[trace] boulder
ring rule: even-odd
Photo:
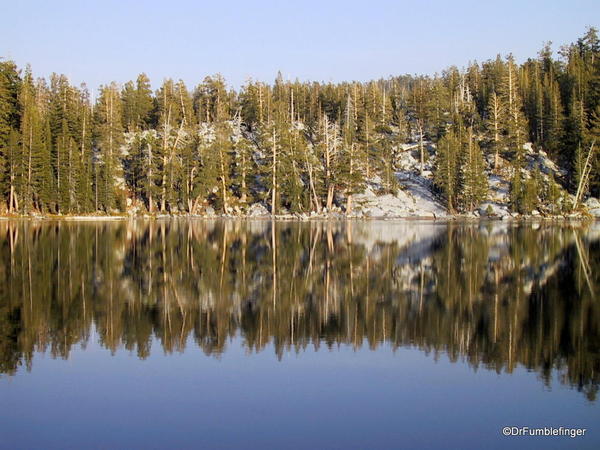
[[[595,209],[600,208],[600,200],[596,199],[598,198],[590,197],[584,203],[585,206],[589,209]]]
[[[259,203],[254,203],[248,208],[248,212],[247,213],[249,217],[255,217],[266,216],[270,215],[269,211],[267,209],[263,204]]]
[[[379,207],[378,206],[374,206],[367,209],[366,208],[365,215],[368,217],[384,217],[385,215],[385,211]]]
[[[490,202],[484,202],[479,206],[478,211],[481,217],[505,217],[510,215],[510,213],[505,206],[501,206],[496,203]]]

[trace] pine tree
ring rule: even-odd
[[[561,209],[561,191],[560,187],[556,181],[553,174],[550,174],[545,182],[542,196],[541,200],[547,211],[551,214],[556,214],[560,213]]]
[[[154,107],[154,103],[152,97],[152,92],[149,79],[145,73],[141,73],[137,78],[135,84],[131,81],[127,82],[124,86],[121,93],[123,116],[122,120],[126,131],[145,130],[153,124],[152,111]]]
[[[71,213],[76,209],[77,173],[80,150],[79,146],[80,134],[80,126],[79,122],[81,109],[79,105],[81,98],[81,92],[70,85],[66,76],[53,74],[51,78],[49,108],[51,133],[53,142],[52,149],[52,158],[53,171],[56,175],[55,203],[57,207],[57,212],[64,213]]]
[[[132,193],[134,201],[142,201],[150,213],[153,213],[155,209],[155,201],[159,194],[156,177],[158,161],[156,150],[160,144],[160,140],[155,130],[145,130],[126,134],[127,157],[124,166],[127,183]]]
[[[523,212],[524,180],[524,178],[520,167],[513,165],[512,168],[512,174],[510,182],[509,198],[510,202],[511,210],[514,212]]]
[[[537,167],[530,176],[525,180],[523,188],[522,195],[518,204],[519,212],[526,214],[530,214],[534,210],[538,208],[539,204],[539,199],[538,195],[541,187],[540,184],[541,175]]]
[[[321,162],[322,168],[322,180],[318,185],[322,186],[323,192],[324,202],[323,206],[329,211],[332,209],[336,191],[336,170],[339,166],[338,161],[340,154],[341,143],[340,134],[338,123],[331,122],[327,114],[323,114],[320,125],[318,137],[316,141],[317,145],[317,153]]]
[[[500,153],[503,147],[505,116],[505,106],[500,95],[494,90],[491,94],[489,98],[485,124],[487,136],[490,143],[490,148],[491,152],[494,156],[494,170],[498,171],[499,167]]]
[[[56,210],[55,197],[54,192],[56,188],[56,183],[52,167],[52,138],[49,115],[46,115],[43,124],[40,147],[39,161],[37,166],[38,172],[36,177],[39,181],[39,185],[37,190],[39,195],[39,210],[42,212],[50,212]]]
[[[234,159],[233,164],[233,171],[232,178],[236,186],[236,190],[238,194],[240,203],[244,205],[249,203],[251,199],[251,188],[253,184],[252,175],[254,171],[254,166],[253,153],[254,147],[244,133],[241,115],[237,114],[232,123],[232,142]]]
[[[14,129],[11,129],[9,135],[8,142],[5,148],[7,170],[8,186],[9,191],[8,196],[8,210],[10,214],[20,212],[19,207],[19,193],[22,189],[23,168],[22,161],[22,150],[19,144],[20,135],[18,131]]]
[[[596,107],[594,111],[590,114],[588,138],[586,144],[589,149],[593,143],[596,149],[592,156],[590,163],[592,167],[589,177],[589,189],[593,196],[600,196],[600,160],[598,148],[600,147],[600,102]]]
[[[217,205],[222,207],[224,213],[230,213],[230,194],[229,189],[231,178],[231,155],[233,148],[230,138],[231,132],[229,124],[219,113],[217,116],[217,120],[214,124],[215,130],[215,139],[211,148],[211,152],[216,156],[218,171],[218,184],[219,188],[215,196]]]
[[[95,169],[95,178],[94,182],[96,210],[100,208],[106,212],[111,212],[114,208],[123,209],[124,182],[122,169],[120,148],[123,141],[123,130],[121,122],[122,118],[120,98],[116,82],[100,88],[100,93],[95,110],[95,121],[97,149],[94,156]]]
[[[271,208],[271,214],[276,215],[279,210],[280,197],[279,188],[279,184],[281,176],[280,160],[281,148],[281,124],[274,121],[269,121],[259,131],[259,147],[264,156],[262,161],[263,169],[261,177],[269,195],[269,200]]]
[[[476,206],[486,199],[488,191],[488,185],[487,176],[485,172],[485,164],[482,152],[474,136],[473,128],[470,126],[465,135],[466,141],[463,145],[460,172],[460,200],[463,208],[470,212],[472,212]]]
[[[202,122],[199,127],[197,149],[199,162],[198,171],[194,174],[193,189],[194,205],[192,210],[197,211],[201,205],[206,206],[211,199],[218,190],[218,176],[219,170],[218,159],[213,151],[216,135],[214,126],[210,123],[206,122]]]
[[[506,105],[507,115],[506,130],[509,149],[513,154],[513,160],[518,160],[517,165],[522,164],[523,152],[523,145],[526,140],[526,124],[522,109],[524,109],[519,87],[518,70],[511,55],[507,59],[507,67],[504,79],[503,93],[504,101]]]
[[[453,129],[447,131],[437,144],[437,156],[434,174],[434,178],[435,184],[445,197],[448,209],[451,213],[455,211],[457,204],[457,199],[459,184],[458,174],[459,162],[459,154],[461,145],[460,138]]]
[[[170,176],[175,187],[171,202],[177,204],[177,209],[180,202],[189,210],[192,204],[192,188],[191,183],[193,169],[197,164],[197,159],[194,154],[194,139],[196,119],[194,114],[192,98],[183,81],[180,79],[176,86],[178,99],[181,110],[181,120],[174,145],[175,149],[175,161],[172,167],[173,172]]]
[[[20,127],[20,118],[18,101],[18,97],[21,81],[15,64],[11,61],[0,61],[0,186],[1,192],[8,197],[9,209],[12,213],[15,209],[15,176],[17,152],[16,146],[18,142],[18,130]]]
[[[522,171],[525,156],[524,147],[526,132],[525,130],[526,124],[522,109],[522,101],[520,92],[517,68],[511,55],[507,59],[507,66],[503,88],[504,100],[507,106],[507,127],[506,131],[509,150],[513,154],[511,163],[513,170],[513,176],[510,186],[511,191],[510,193],[512,210],[521,212],[525,209],[523,204],[525,192],[522,190],[525,188],[523,180]]]
[[[179,152],[187,143],[185,141],[187,121],[191,119],[191,101],[182,81],[176,84],[170,79],[166,79],[157,94],[159,118],[159,129],[162,144],[159,149],[159,154],[162,161],[158,168],[160,175],[160,210],[164,212],[168,208],[177,209],[178,197],[176,186],[182,166]]]
[[[429,87],[427,81],[422,78],[415,81],[411,98],[411,114],[413,115],[416,125],[416,132],[419,145],[420,173],[423,175],[425,159],[425,152],[423,143],[425,134],[425,127],[429,117],[430,112],[427,104],[427,100],[429,97]]]
[[[357,142],[358,126],[357,121],[358,115],[356,111],[356,97],[353,101],[352,95],[348,93],[345,106],[343,128],[342,132],[343,146],[339,162],[339,178],[346,196],[346,214],[352,214],[352,209],[353,195],[362,191],[365,181],[365,177],[361,160],[360,146]],[[396,183],[388,185],[390,190],[396,187]],[[393,160],[388,162],[393,165]],[[392,174],[395,182],[395,174]],[[353,94],[356,96],[356,89]]]
[[[19,94],[19,103],[21,111],[21,141],[24,177],[23,190],[21,193],[23,211],[28,214],[33,207],[34,197],[34,167],[35,161],[39,152],[40,134],[39,114],[37,110],[34,87],[30,68],[28,67],[25,73]]]
[[[77,134],[76,138],[78,154],[74,156],[75,178],[75,199],[77,211],[80,213],[88,212],[94,210],[94,202],[92,190],[92,150],[93,138],[92,134],[93,120],[89,94],[85,86],[79,93],[76,103],[77,119],[76,123],[77,129]]]
[[[288,175],[280,178],[279,188],[282,204],[292,212],[300,212],[304,210],[305,206],[304,187],[301,156],[304,152],[304,144],[301,132],[301,124],[291,120],[291,118],[283,122],[280,135],[281,151],[279,160],[281,173]]]

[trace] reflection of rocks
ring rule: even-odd
[[[430,244],[445,228],[444,224],[423,220],[425,221],[385,221],[353,222],[351,226],[353,242],[363,245],[367,250],[371,250],[377,243],[392,245],[404,250],[410,246],[425,242],[427,242],[421,246],[426,249]]]
[[[579,387],[592,399],[599,383],[600,359],[593,350],[600,345],[600,306],[594,296],[600,282],[600,222],[591,223],[585,229],[570,225],[550,226],[542,222],[509,224],[501,221],[471,222],[325,221],[295,222],[213,219],[80,223],[0,222],[0,373],[13,373],[21,362],[29,365],[35,350],[67,358],[72,346],[87,340],[93,326],[103,345],[113,351],[123,347],[148,357],[151,342],[158,341],[166,353],[184,349],[192,338],[207,354],[222,354],[233,336],[240,336],[249,351],[260,351],[272,342],[278,354],[310,345],[342,343],[375,347],[383,341],[395,347],[408,345],[499,371],[512,371],[518,364],[537,371],[548,381],[557,369],[565,382]]]

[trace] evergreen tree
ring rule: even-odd
[[[459,184],[458,172],[459,164],[459,156],[461,144],[460,138],[453,129],[449,129],[437,143],[437,156],[434,177],[435,184],[445,197],[449,212],[454,212],[457,206],[457,199]]]
[[[359,131],[357,121],[358,115],[356,111],[356,98],[353,100],[352,96],[348,92],[344,114],[343,135],[343,147],[338,169],[341,183],[346,195],[346,214],[352,214],[352,205],[353,195],[362,191],[365,183],[365,175],[363,169],[360,147],[357,141],[357,135]],[[389,182],[388,188],[392,190],[397,184]],[[392,168],[394,162],[392,158],[387,167]],[[395,174],[391,173],[395,182]]]
[[[20,127],[20,115],[18,98],[21,80],[15,64],[11,61],[0,61],[0,190],[6,196],[9,209],[12,213],[15,209],[16,196],[15,189],[15,173],[17,161],[16,160],[18,154],[15,147],[18,141],[18,135],[17,131]]]
[[[235,184],[235,189],[239,198],[239,202],[243,205],[250,203],[251,199],[251,189],[254,183],[252,176],[255,170],[254,164],[253,153],[254,148],[252,143],[245,135],[243,127],[241,115],[237,114],[232,123],[232,142],[234,159],[233,164],[233,171],[232,178]]]
[[[95,129],[97,146],[94,157],[94,184],[96,209],[101,209],[110,213],[115,208],[124,209],[124,182],[121,161],[121,147],[123,140],[122,116],[119,92],[115,82],[100,88],[100,94],[95,109]]]
[[[153,121],[152,112],[154,108],[154,103],[149,79],[145,73],[141,73],[137,78],[135,84],[132,80],[125,84],[121,92],[123,116],[122,120],[124,127],[127,131],[144,130],[153,125]]]
[[[498,172],[500,157],[500,153],[503,147],[504,136],[505,116],[506,109],[501,96],[494,90],[490,95],[488,105],[485,124],[487,136],[490,143],[490,148],[491,152],[494,156],[494,170]]]
[[[470,212],[479,204],[486,199],[488,191],[488,185],[487,176],[485,172],[485,164],[482,152],[474,136],[473,128],[471,126],[465,134],[466,142],[463,143],[463,148],[460,166],[460,200],[463,208]]]
[[[41,138],[39,159],[37,167],[37,177],[39,184],[37,191],[39,196],[39,204],[38,209],[42,212],[48,212],[55,211],[56,207],[54,194],[56,187],[56,182],[52,166],[52,137],[49,117],[47,113],[43,123]]]

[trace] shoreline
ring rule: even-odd
[[[234,215],[230,214],[210,215],[172,214],[142,215],[9,215],[0,215],[0,221],[23,220],[32,221],[91,222],[109,222],[145,220],[149,221],[172,220],[182,219],[187,220],[193,219],[200,220],[252,220],[271,221],[269,220],[306,222],[313,221],[415,221],[440,222],[451,222],[455,221],[472,222],[587,222],[600,221],[600,217],[580,214],[563,216],[526,215],[508,216],[486,216],[464,215],[426,216],[357,216],[335,213],[331,214],[289,214],[270,216],[272,215]]]

